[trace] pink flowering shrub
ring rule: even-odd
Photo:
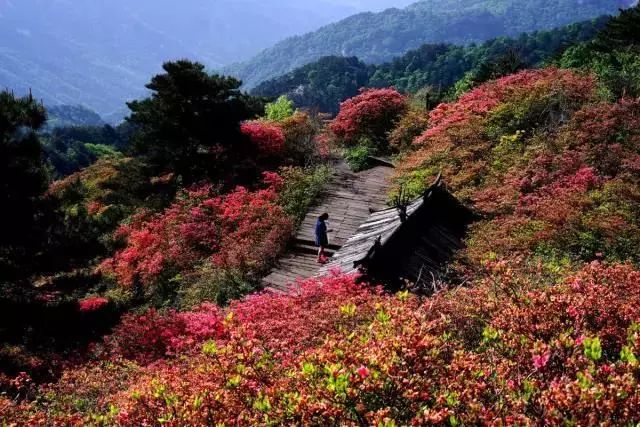
[[[109,299],[102,297],[91,297],[80,300],[78,303],[78,307],[81,312],[87,313],[99,311],[105,307],[109,304]]]
[[[595,78],[568,71],[548,68],[525,71],[487,83],[462,96],[457,102],[441,105],[430,113],[429,128],[413,142],[414,148],[400,164],[397,179],[410,193],[417,195],[442,171],[446,183],[458,198],[483,215],[485,219],[472,226],[467,247],[460,255],[460,266],[468,275],[479,270],[487,259],[535,255],[552,270],[557,270],[558,265],[602,258],[621,261],[640,261],[638,227],[640,220],[637,191],[639,156],[640,108],[636,101],[624,100],[613,104],[598,102]]]
[[[165,280],[179,272],[187,273],[200,262],[207,259],[220,268],[241,269],[259,271],[275,259],[286,243],[291,231],[291,221],[277,204],[276,178],[269,174],[268,179],[271,186],[264,190],[250,191],[240,186],[228,194],[216,196],[211,187],[205,186],[183,192],[173,204],[162,213],[150,216],[142,212],[128,224],[121,227],[118,234],[127,241],[126,247],[104,262],[100,268],[106,273],[114,275],[122,286],[131,286],[135,284],[150,285],[159,280]]]
[[[141,315],[126,315],[115,329],[112,334],[105,338],[105,343],[111,357],[121,357],[133,360],[141,364],[147,364],[162,358],[177,354],[207,340],[221,338],[225,331],[220,310],[215,304],[205,304],[190,312],[181,313],[171,310],[166,313],[161,313],[152,309]]]
[[[285,145],[285,134],[282,129],[278,124],[259,120],[242,123],[241,128],[242,133],[248,137],[258,148],[263,154],[272,155],[281,153],[284,149]]]
[[[342,143],[347,146],[353,146],[358,144],[362,138],[367,138],[378,145],[386,143],[387,135],[393,128],[395,124],[407,108],[407,98],[392,88],[386,89],[365,89],[357,96],[346,101],[341,104],[339,113],[330,126],[331,130]]]
[[[86,421],[99,414],[111,425],[147,425],[163,418],[170,425],[197,424],[355,425],[534,424],[558,425],[566,423],[626,425],[640,418],[638,356],[640,351],[639,272],[628,266],[594,263],[556,283],[536,283],[522,277],[519,263],[496,262],[467,288],[448,291],[423,300],[408,294],[389,295],[357,284],[353,277],[338,276],[300,283],[299,290],[288,295],[262,294],[235,304],[225,312],[212,314],[213,318],[193,339],[177,313],[153,322],[164,326],[152,333],[141,332],[139,342],[155,336],[164,343],[151,353],[156,358],[169,348],[172,356],[159,363],[133,368],[115,360],[110,365],[91,367],[120,380],[89,398],[90,413],[79,409],[59,393],[69,389],[70,381],[77,383],[70,393],[84,393],[88,382],[100,377],[94,373],[85,378],[70,373],[57,384],[44,388],[48,405],[23,407],[5,404],[4,414],[9,420],[61,422]],[[129,319],[115,335],[150,322]],[[130,349],[136,340],[116,344],[114,348]],[[137,329],[125,333],[133,338]]]

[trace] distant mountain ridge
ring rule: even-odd
[[[224,73],[234,75],[243,80],[248,89],[268,79],[279,76],[325,56],[355,56],[368,63],[380,63],[401,55],[426,43],[443,43],[464,44],[483,41],[501,36],[515,36],[521,33],[554,28],[606,14],[616,14],[620,8],[625,8],[635,4],[635,0],[424,0],[402,9],[389,9],[379,13],[364,13],[355,15],[302,36],[291,37],[262,52],[248,61],[223,68]]]
[[[248,58],[288,36],[306,32],[365,9],[363,0],[318,0],[312,3],[295,0],[183,0],[179,2],[168,0],[0,0],[0,88],[11,88],[17,93],[27,93],[30,87],[36,98],[42,98],[46,105],[83,104],[99,113],[106,121],[117,122],[127,113],[125,101],[145,95],[145,85],[166,60],[186,58],[200,61],[212,69]],[[393,0],[374,0],[374,6],[380,9],[397,2]]]
[[[87,108],[81,105],[58,105],[56,106],[47,107],[47,118],[46,129],[51,129],[59,127],[74,126],[101,126],[106,124],[104,120],[94,111]]]
[[[274,98],[285,94],[299,108],[306,108],[336,114],[341,102],[358,94],[362,87],[376,88],[393,87],[404,93],[415,93],[428,86],[439,93],[432,93],[432,98],[445,94],[452,86],[471,72],[473,80],[484,75],[491,79],[492,66],[504,59],[518,68],[533,68],[561,53],[570,46],[594,39],[610,18],[601,18],[573,24],[555,29],[524,33],[514,38],[502,37],[479,44],[460,46],[448,44],[426,44],[388,62],[380,64],[366,64],[355,57],[324,57],[279,77],[262,82],[251,91],[253,95]]]

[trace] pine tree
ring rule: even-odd
[[[41,210],[42,196],[48,185],[48,176],[42,158],[42,149],[36,131],[46,122],[46,114],[43,106],[35,101],[31,95],[19,99],[12,93],[5,91],[0,93],[0,204],[2,211],[3,220],[0,224],[0,282],[9,279],[19,272],[40,248],[42,236],[38,231],[39,218],[42,214]]]
[[[597,37],[595,43],[596,48],[604,52],[609,52],[613,50],[628,50],[640,51],[640,4],[632,8],[620,11],[620,15],[611,19]]]
[[[239,90],[242,83],[234,78],[208,74],[202,64],[182,60],[163,64],[165,73],[155,76],[147,86],[152,92],[152,96],[146,99],[129,103],[132,114],[127,120],[137,128],[132,138],[136,152],[145,156],[156,169],[156,173],[173,173],[180,177],[185,185],[207,178],[215,179],[225,176],[241,162],[251,158],[251,143],[240,133],[240,122],[254,118],[265,109],[260,99],[250,97]]]

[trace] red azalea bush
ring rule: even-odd
[[[518,130],[530,132],[525,137],[530,137],[533,131],[532,126],[537,126],[556,117],[564,118],[584,105],[595,100],[597,96],[596,83],[591,76],[580,76],[570,71],[550,68],[539,70],[528,70],[484,84],[464,95],[455,103],[441,104],[430,113],[430,127],[414,141],[415,150],[400,165],[400,174],[407,180],[412,181],[411,175],[421,169],[427,169],[434,177],[441,169],[447,179],[454,180],[450,185],[464,200],[472,197],[471,191],[491,173],[491,161],[492,149],[504,158],[499,160],[508,162],[520,157],[522,153],[514,149],[505,153],[500,152],[501,136],[509,137]],[[426,181],[413,183],[415,187],[424,189],[432,181],[430,176]],[[507,135],[500,132],[509,131]]]
[[[43,406],[32,405],[17,412],[15,405],[6,405],[9,419],[53,420],[63,412],[68,420],[88,420],[98,415],[108,424],[131,425],[153,424],[161,420],[168,425],[201,424],[309,424],[313,425],[520,424],[554,425],[568,423],[595,425],[604,422],[622,426],[640,420],[638,355],[640,351],[639,272],[628,266],[595,263],[554,285],[523,280],[518,263],[492,262],[487,273],[468,288],[449,291],[423,300],[405,293],[389,295],[357,285],[353,277],[338,276],[301,283],[298,291],[288,295],[263,294],[233,305],[223,318],[224,332],[201,344],[198,338],[181,350],[189,357],[173,357],[144,368],[119,367],[117,377],[129,376],[84,405],[92,411],[79,410],[58,391],[67,389],[69,380],[78,381],[80,393],[91,378],[70,377],[47,389]]]
[[[78,307],[80,311],[86,313],[98,311],[106,307],[109,303],[109,299],[102,297],[89,297],[78,301]]]
[[[361,142],[361,138],[367,138],[381,149],[386,141],[387,135],[393,128],[396,122],[407,109],[407,98],[392,88],[385,89],[365,89],[357,96],[346,101],[341,104],[339,113],[331,124],[330,128],[335,135],[344,145],[353,146]]]
[[[242,123],[241,128],[242,133],[248,137],[258,148],[261,152],[268,155],[272,155],[281,153],[285,146],[285,135],[281,127],[277,124],[262,120],[255,120]]]
[[[439,105],[430,115],[430,128],[414,141],[414,148],[400,164],[398,179],[411,194],[418,194],[427,187],[438,173],[442,172],[446,183],[456,195],[486,218],[472,227],[467,247],[459,256],[467,273],[474,274],[485,260],[518,254],[536,256],[551,269],[605,257],[613,261],[639,261],[640,202],[637,197],[640,121],[640,106],[637,101],[622,100],[614,104],[598,102],[596,81],[590,76],[578,75],[570,71],[551,68],[526,71],[485,84],[462,96],[456,103]]]
[[[170,310],[164,314],[152,309],[141,315],[126,315],[115,329],[112,334],[105,338],[105,345],[111,357],[116,358],[122,357],[126,359],[133,360],[140,364],[147,364],[192,348],[197,344],[204,342],[210,339],[220,339],[224,334],[223,318],[218,307],[213,304],[204,304],[192,311],[182,313]]]
[[[102,271],[115,276],[119,283],[125,286],[131,286],[137,283],[148,285],[162,279],[167,279],[179,272],[188,272],[198,263],[208,258],[216,265],[225,268],[260,270],[276,258],[286,243],[292,228],[290,219],[276,203],[277,193],[273,186],[263,190],[250,191],[240,186],[229,194],[215,196],[211,187],[205,186],[183,192],[172,205],[160,214],[150,216],[144,213],[137,215],[130,223],[121,227],[118,234],[126,240],[127,246],[102,264]]]
[[[554,263],[567,255],[570,259],[588,261],[602,257],[610,259],[637,262],[640,258],[638,249],[640,226],[638,182],[640,177],[637,161],[640,151],[637,143],[640,132],[640,105],[636,102],[622,101],[615,104],[600,104],[583,108],[565,125],[558,129],[548,146],[529,151],[521,162],[508,171],[509,176],[501,183],[497,177],[493,182],[478,189],[474,194],[476,206],[494,216],[489,222],[477,226],[467,253],[475,260],[484,259],[490,252],[502,256],[517,251],[525,254],[533,251]],[[598,128],[592,133],[586,134],[583,129]]]
[[[465,94],[456,103],[443,103],[430,112],[430,128],[414,142],[419,145],[428,143],[428,139],[445,131],[450,127],[460,123],[467,123],[475,117],[485,117],[502,104],[514,101],[521,106],[531,106],[535,101],[542,100],[547,101],[547,106],[552,103],[556,103],[568,110],[578,107],[586,101],[595,99],[596,93],[596,82],[592,76],[579,76],[572,71],[553,68],[547,68],[538,70],[526,70],[482,85]]]

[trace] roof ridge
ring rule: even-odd
[[[432,197],[435,190],[441,187],[443,180],[441,171],[435,180],[425,191],[422,196],[418,197],[411,202],[408,206],[412,206],[418,202],[422,202],[408,215],[408,217],[417,210]],[[365,257],[357,262],[360,263],[369,258],[374,253],[370,253],[378,246],[383,246],[390,240],[406,225],[407,221],[401,221],[398,227],[396,227],[383,241],[382,236],[378,236],[374,245],[370,248]],[[397,207],[389,209],[397,209]],[[400,214],[398,214],[399,218]]]

